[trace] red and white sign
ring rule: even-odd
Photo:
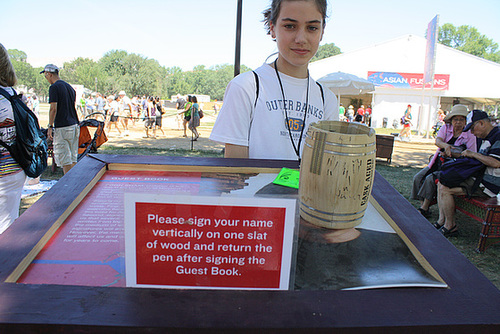
[[[127,286],[140,287],[196,288],[227,289],[288,289],[289,285],[295,218],[295,200],[283,199],[241,198],[131,194],[125,194],[125,238]]]

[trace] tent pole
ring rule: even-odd
[[[425,84],[423,84],[422,87],[422,92],[421,103],[419,112],[418,123],[418,134],[421,135],[422,133],[422,126],[423,124],[422,119],[424,112],[425,94]]]
[[[238,0],[237,3],[237,16],[236,35],[235,56],[234,72],[234,76],[236,76],[240,74],[240,65],[241,43],[241,36],[242,14],[242,0]]]
[[[425,138],[429,138],[430,127],[431,119],[431,108],[433,95],[434,81],[434,72],[432,75],[431,87],[429,99],[429,108],[427,121],[426,136]]]

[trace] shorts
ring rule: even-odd
[[[54,145],[54,158],[56,163],[59,167],[70,165],[77,162],[78,154],[79,141],[79,137],[80,129],[78,124],[68,126],[55,128],[53,129]]]
[[[186,116],[183,118],[187,121],[190,121],[191,119],[191,115],[187,116]]]
[[[162,116],[156,116],[155,122],[156,126],[157,126],[161,128],[162,126]]]
[[[117,122],[119,118],[119,116],[117,115],[112,115],[110,118],[110,122]]]
[[[144,127],[145,125],[145,127],[150,129],[154,127],[156,122],[156,117],[149,117],[145,119]]]

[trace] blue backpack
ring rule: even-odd
[[[47,161],[48,155],[47,151],[48,147],[46,137],[42,132],[39,126],[38,120],[36,116],[21,100],[21,96],[16,94],[12,97],[5,89],[0,88],[0,94],[9,100],[12,106],[16,130],[16,138],[13,144],[9,145],[0,140],[0,144],[6,148],[14,159],[23,169],[27,176],[34,178],[40,176],[47,166]]]
[[[475,177],[476,178],[473,186],[467,196],[471,197],[474,192],[478,187],[486,169],[486,165],[476,159],[467,157],[460,157],[444,163],[441,167],[441,170],[438,175],[439,182],[450,188],[459,187],[462,182],[471,177]]]

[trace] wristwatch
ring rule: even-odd
[[[49,124],[48,127],[49,128],[53,128],[53,125]]]

